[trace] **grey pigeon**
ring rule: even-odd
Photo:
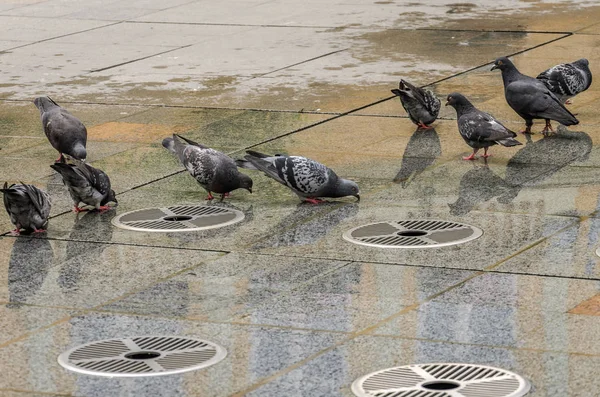
[[[212,192],[221,194],[221,201],[232,191],[241,188],[245,189],[252,193],[253,181],[249,176],[239,172],[234,160],[225,154],[198,143],[175,134],[170,138],[165,138],[162,143],[164,147],[177,155],[181,162],[191,175],[208,193],[207,201],[214,199]]]
[[[79,207],[79,203],[83,203],[93,207],[98,211],[105,211],[111,208],[107,205],[110,201],[119,204],[112,189],[109,177],[102,171],[78,160],[74,164],[68,164],[64,162],[56,163],[50,166],[62,176],[64,184],[66,185],[73,200],[75,214],[87,210]]]
[[[536,78],[543,82],[549,90],[553,92],[562,103],[570,103],[569,99],[588,89],[592,82],[592,75],[589,66],[589,61],[584,58],[571,63],[561,64],[555,66],[539,74]]]
[[[390,91],[399,97],[402,105],[408,114],[411,120],[418,126],[425,129],[432,128],[428,125],[432,123],[437,119],[440,110],[441,104],[440,100],[430,91],[417,87],[402,79],[399,84],[399,89],[394,89]]]
[[[43,128],[46,135],[51,144],[60,154],[58,161],[64,160],[64,153],[78,160],[86,160],[86,155],[87,131],[82,122],[56,103],[49,97],[39,97],[34,100],[35,106],[39,109]]]
[[[301,200],[315,204],[324,201],[317,198],[322,197],[335,198],[349,196],[353,196],[360,200],[359,189],[355,182],[337,177],[335,172],[324,165],[304,157],[279,155],[271,156],[253,151],[248,151],[245,160],[237,160],[237,165],[243,168],[260,170],[268,176],[292,190]]]
[[[553,130],[551,125],[550,120],[554,120],[566,126],[575,125],[579,122],[572,113],[568,111],[560,101],[546,86],[543,82],[537,79],[521,74],[510,60],[504,56],[496,60],[491,70],[500,69],[502,73],[506,100],[510,107],[521,117],[526,121],[526,128],[523,133],[531,133],[531,127],[533,124],[533,119],[545,119],[546,123],[545,127],[542,131],[542,134],[547,135]]]
[[[47,225],[51,207],[50,199],[47,193],[32,185],[26,184],[13,184],[9,187],[5,181],[4,187],[0,190],[4,195],[4,204],[12,222],[16,228],[11,232],[15,235],[19,235],[22,228],[28,233],[33,232],[37,233],[46,231],[44,229]]]
[[[481,111],[474,107],[470,101],[460,93],[453,93],[448,96],[446,106],[451,105],[457,111],[457,120],[459,132],[467,144],[473,148],[473,153],[467,157],[463,157],[464,160],[475,160],[475,156],[479,149],[484,148],[484,158],[490,157],[487,153],[489,147],[498,144],[508,147],[512,146],[521,145],[521,143],[515,139],[516,133],[508,129],[489,114]]]

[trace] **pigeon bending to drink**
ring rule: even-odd
[[[464,160],[476,160],[475,156],[479,149],[484,148],[484,158],[490,157],[487,153],[489,147],[498,144],[508,147],[522,144],[515,139],[516,133],[508,129],[489,114],[481,111],[474,107],[468,99],[461,94],[457,93],[453,93],[448,96],[446,106],[451,105],[457,111],[457,120],[459,132],[467,144],[473,148],[473,153],[467,157],[463,157]]]
[[[338,198],[348,196],[353,196],[360,200],[359,189],[355,182],[337,177],[335,172],[324,165],[305,157],[278,155],[273,156],[253,151],[246,151],[245,160],[237,160],[238,166],[242,168],[260,170],[268,176],[292,190],[303,201],[315,204],[322,202],[318,197]]]
[[[568,111],[560,101],[546,86],[543,82],[537,79],[521,74],[510,60],[504,56],[496,60],[491,70],[500,69],[502,73],[506,101],[513,110],[526,121],[526,128],[523,133],[531,133],[531,127],[533,124],[533,119],[545,119],[546,123],[545,127],[542,131],[542,134],[547,135],[553,130],[550,121],[554,120],[566,126],[575,125],[579,122],[572,113]]]
[[[81,121],[69,113],[68,111],[61,107],[49,97],[39,97],[34,100],[35,106],[39,109],[44,132],[51,144],[60,154],[58,162],[64,159],[64,153],[75,159],[85,161],[87,155],[86,150],[87,136],[87,132],[86,128]]]
[[[440,100],[430,91],[416,87],[402,79],[399,84],[399,89],[394,89],[390,91],[399,97],[402,105],[408,114],[412,122],[420,128],[429,129],[429,124],[433,123],[437,118],[440,110],[441,104]]]
[[[9,187],[7,182],[0,190],[4,195],[4,204],[12,222],[16,228],[12,232],[13,235],[19,235],[22,228],[28,233],[32,232],[37,233],[46,231],[44,229],[47,225],[51,207],[50,197],[47,193],[32,185],[26,184],[13,184]]]
[[[56,163],[50,166],[62,176],[64,185],[66,185],[73,200],[75,214],[87,210],[79,207],[79,203],[83,203],[93,207],[98,211],[105,211],[111,208],[107,205],[110,201],[118,204],[114,190],[112,190],[110,180],[106,173],[100,170],[80,161],[76,161],[74,165],[63,162]]]
[[[234,160],[225,154],[218,151],[175,134],[170,138],[165,138],[162,143],[164,147],[177,155],[181,162],[191,175],[208,193],[207,201],[214,199],[212,192],[221,194],[221,201],[232,191],[240,188],[245,189],[252,193],[253,181],[249,176],[239,172]]]
[[[536,78],[544,83],[549,90],[553,92],[558,99],[564,104],[570,104],[570,99],[580,93],[588,89],[592,82],[592,75],[589,66],[589,61],[584,58],[571,63],[561,64],[555,66],[539,74]]]

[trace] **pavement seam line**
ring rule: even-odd
[[[131,60],[123,62],[109,66],[97,69],[90,70],[88,73],[95,73],[111,69],[140,61],[151,58],[168,53],[182,49],[187,48],[192,46],[194,44],[190,44],[182,46],[171,48],[168,50],[156,53],[146,56]]]

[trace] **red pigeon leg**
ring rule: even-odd
[[[467,160],[471,161],[476,160],[477,157],[475,156],[479,149],[474,149],[473,153],[469,156],[467,157],[463,157],[463,160]]]
[[[308,198],[304,198],[304,201],[312,204],[318,204],[323,202],[326,200],[322,200],[317,198],[310,197],[306,197]]]
[[[554,132],[553,128],[552,128],[550,120],[547,119],[546,122],[546,124],[544,128],[541,132],[544,136],[546,136],[550,135],[550,132]]]
[[[491,154],[487,154],[488,148],[487,146],[485,149],[484,147],[484,155],[481,157],[486,158],[491,157]]]

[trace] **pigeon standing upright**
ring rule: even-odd
[[[453,93],[448,96],[446,106],[451,105],[457,111],[457,120],[459,132],[467,144],[473,148],[473,153],[467,157],[463,157],[464,160],[475,160],[475,156],[480,148],[484,148],[484,158],[490,157],[487,153],[489,147],[493,145],[500,144],[507,147],[521,145],[521,143],[515,139],[516,133],[508,129],[489,114],[481,111],[474,107],[470,101],[460,93]]]
[[[272,156],[254,151],[246,151],[245,160],[237,160],[237,165],[243,168],[260,170],[268,176],[292,190],[301,200],[315,204],[322,202],[319,197],[335,198],[349,196],[353,196],[360,200],[359,189],[355,182],[337,177],[335,172],[324,165],[306,157],[278,155]]]
[[[16,228],[11,233],[19,236],[21,228],[28,232],[34,232],[36,233],[43,232],[48,222],[51,206],[49,195],[40,189],[32,185],[26,184],[13,184],[9,187],[7,182],[0,190],[4,195],[4,204],[12,222]]]
[[[399,89],[394,89],[390,91],[399,97],[402,105],[408,114],[410,118],[418,127],[426,129],[433,128],[428,125],[432,123],[437,119],[440,110],[441,104],[440,100],[430,91],[417,87],[402,79],[399,84]]]
[[[69,113],[68,111],[61,107],[49,97],[39,97],[34,100],[35,106],[39,109],[43,128],[46,135],[51,144],[60,154],[58,162],[64,159],[64,153],[78,160],[85,160],[87,155],[86,150],[87,136],[87,132],[86,128],[81,121]]]
[[[165,138],[162,143],[165,148],[176,154],[190,174],[208,193],[207,201],[214,199],[212,192],[221,194],[221,201],[232,191],[241,188],[245,189],[252,193],[253,181],[249,176],[239,172],[234,160],[225,154],[198,143],[175,134],[174,133],[172,138]]]
[[[592,82],[592,75],[589,66],[589,61],[583,58],[571,63],[559,64],[539,74],[536,78],[543,82],[549,90],[553,92],[559,100],[563,103],[569,104],[571,98],[588,89]]]
[[[543,82],[534,78],[521,74],[511,61],[505,57],[501,57],[496,60],[491,70],[500,69],[502,74],[506,100],[510,107],[526,121],[526,128],[523,133],[531,133],[531,127],[533,124],[533,119],[545,119],[546,123],[545,127],[541,134],[548,135],[550,131],[553,131],[550,120],[554,120],[566,126],[575,125],[579,122],[572,113],[568,111],[560,101],[546,86]]]
[[[73,200],[74,206],[73,212],[78,213],[86,210],[78,206],[80,202],[92,206],[98,211],[105,211],[111,208],[107,205],[110,201],[119,204],[112,189],[109,177],[102,171],[87,164],[77,160],[74,165],[63,162],[56,163],[50,166],[62,176],[64,184],[66,185]]]

